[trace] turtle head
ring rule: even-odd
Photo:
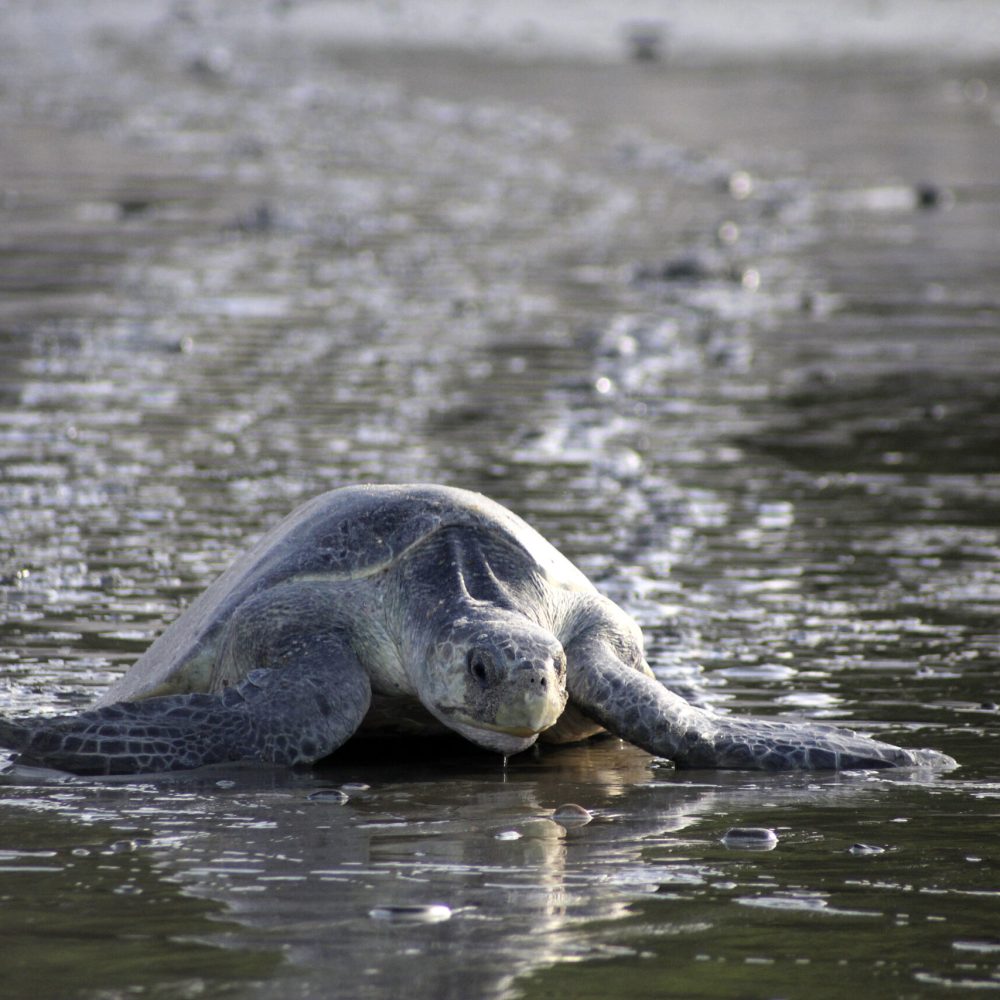
[[[555,723],[566,706],[566,658],[562,646],[553,634],[520,615],[493,607],[488,613],[462,616],[448,624],[432,639],[422,661],[418,688],[423,705],[441,722],[477,744],[509,755],[529,747],[540,733]]]

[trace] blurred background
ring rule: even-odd
[[[887,801],[885,819],[921,815],[896,844],[915,863],[884,884],[918,883],[932,857],[936,883],[955,896],[935,935],[909,934],[892,900],[878,904],[899,948],[886,976],[995,983],[995,951],[956,946],[976,911],[963,889],[991,831],[987,802],[997,796],[997,688],[1000,568],[1000,7],[985,0],[814,2],[383,2],[7,2],[0,12],[0,713],[52,712],[89,703],[236,554],[308,496],[352,481],[435,481],[482,490],[525,516],[641,622],[658,676],[686,695],[728,710],[838,720],[907,744],[939,746],[964,763],[954,781]],[[11,815],[40,817],[11,827],[13,898],[28,907],[16,854],[43,840],[69,852],[81,835],[45,827],[52,800],[10,790]],[[77,899],[100,909],[104,883],[54,862],[52,907]],[[720,995],[695,958],[719,940],[706,930],[681,970],[677,995]],[[364,882],[349,881],[341,914],[370,950]],[[158,861],[201,894],[233,901],[168,847]],[[708,927],[750,919],[721,888],[705,902]],[[486,855],[448,828],[471,885],[482,882]],[[303,933],[310,992],[339,957],[316,957],[320,933]],[[54,997],[71,981],[112,988],[87,958],[51,986]],[[489,942],[508,966],[525,945],[501,920]],[[812,956],[811,996],[822,996],[830,969],[804,942],[786,961]],[[89,827],[93,799],[85,792],[63,809],[73,831]],[[580,943],[571,932],[525,962],[546,967]],[[784,820],[808,831],[817,799],[804,793]],[[116,970],[114,984],[156,983],[172,997],[173,978]],[[132,804],[114,803],[100,821],[144,827]],[[26,970],[56,941],[42,934],[23,943]],[[774,876],[787,889],[814,887],[808,866]],[[247,816],[262,819],[275,803],[246,799]],[[634,790],[655,777],[641,768],[621,784]],[[785,941],[810,940],[801,913]],[[509,990],[494,969],[481,995]],[[596,778],[579,793],[615,797]],[[874,975],[876,957],[858,967],[859,984]],[[503,897],[513,922],[532,917]],[[156,829],[157,845],[184,831]],[[854,877],[834,867],[831,885]]]

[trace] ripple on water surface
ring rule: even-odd
[[[281,6],[232,14],[192,3],[166,14],[136,7],[96,34],[91,18],[12,16],[2,40],[5,259],[0,307],[0,712],[20,715],[74,709],[102,690],[237,553],[306,497],[357,480],[441,480],[483,489],[528,517],[642,622],[656,673],[701,700],[741,711],[838,718],[912,745],[940,745],[963,761],[956,775],[755,776],[681,773],[613,742],[513,758],[504,770],[479,758],[334,765],[334,776],[267,774],[3,785],[0,868],[5,969],[37,994],[248,991],[263,996],[416,994],[467,995],[677,996],[985,988],[996,982],[995,912],[996,618],[1000,582],[994,173],[992,80],[908,65],[640,66],[330,50],[295,28],[310,12]],[[731,827],[776,831],[773,850],[735,851],[722,840]],[[447,907],[450,920],[372,919],[372,911],[422,914]],[[936,175],[933,205],[909,176],[916,162]],[[592,821],[574,824],[559,804],[576,801]]]

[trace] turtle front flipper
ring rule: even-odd
[[[286,765],[312,762],[332,752],[356,730],[368,709],[371,693],[367,676],[344,638],[333,632],[309,637],[308,648],[293,666],[252,670],[243,681],[217,694],[179,694],[114,704],[72,715],[47,718],[0,721],[0,744],[20,751],[22,763],[52,767],[80,774],[141,773],[187,769],[215,763],[250,761]]]
[[[943,770],[958,766],[950,756],[931,750],[907,750],[831,726],[724,716],[697,708],[664,687],[659,681],[622,662],[611,644],[598,635],[581,638],[567,648],[569,694],[577,706],[614,734],[655,755],[672,760],[678,767],[759,770],[832,770],[900,767],[928,767]]]
[[[956,767],[958,763],[948,755],[929,749],[907,749],[860,735],[850,730],[829,725],[768,720],[746,717],[731,717],[704,711],[704,725],[685,734],[685,745],[676,760],[679,767],[773,770],[835,770],[919,767],[946,770]]]

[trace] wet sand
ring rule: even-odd
[[[514,53],[490,34],[489,49],[359,47],[357,33],[306,30],[322,6],[256,7],[240,17],[200,5],[86,8],[54,2],[9,10],[0,56],[0,713],[51,712],[86,703],[245,545],[305,497],[346,481],[435,480],[483,489],[526,516],[640,620],[657,674],[697,699],[739,711],[843,721],[904,743],[940,746],[964,765],[951,777],[682,775],[614,741],[499,762],[450,747],[403,766],[348,757],[308,775],[230,773],[163,784],[2,787],[0,859],[8,980],[37,998],[150,992],[160,996],[590,996],[841,995],[849,989],[918,995],[994,982],[995,840],[997,612],[1000,601],[1000,307],[997,71],[973,44],[959,61],[941,49],[831,60],[799,39],[768,60],[684,49],[681,18],[665,61],[630,61],[619,33],[599,51],[544,49],[545,24]],[[721,843],[729,827],[775,828],[776,849],[750,857]],[[391,926],[370,912],[402,905],[447,905],[450,920]],[[567,800],[589,808],[596,820],[573,830],[553,818]]]

